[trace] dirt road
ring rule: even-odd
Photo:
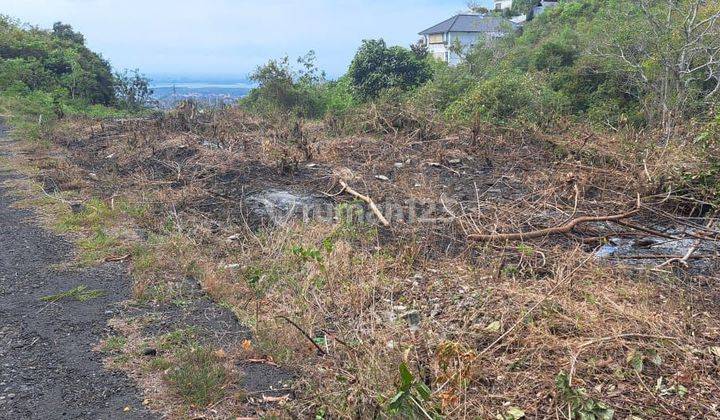
[[[0,419],[139,419],[154,418],[144,409],[137,391],[128,378],[121,374],[107,371],[102,367],[101,355],[91,350],[108,332],[107,322],[118,309],[118,304],[130,297],[131,281],[122,264],[107,264],[101,267],[75,271],[58,271],[52,267],[71,258],[73,250],[70,243],[38,226],[31,212],[12,208],[13,199],[3,181],[20,176],[0,167]],[[102,290],[102,296],[82,302],[72,299],[64,299],[54,303],[45,302],[42,298],[71,290],[78,286],[85,286],[90,290]],[[0,156],[7,155],[7,131],[0,120]]]

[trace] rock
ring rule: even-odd
[[[241,236],[240,234],[236,234],[229,236],[226,240],[226,242],[230,243],[238,240],[242,237]]]
[[[459,159],[452,159],[448,160],[448,163],[452,165],[456,165],[461,163],[461,160]]]
[[[147,348],[142,351],[143,356],[152,357],[157,356],[157,350],[153,348]]]
[[[398,162],[394,164],[394,167],[398,169],[402,168],[405,165],[401,162]]]
[[[81,203],[71,203],[70,206],[71,211],[75,214],[82,213],[85,209],[85,205]]]
[[[386,181],[390,181],[390,180],[387,176],[381,175],[376,175],[375,178],[379,180]]]
[[[607,244],[605,245],[604,245],[599,249],[595,252],[595,258],[598,259],[602,259],[607,258],[612,256],[617,252],[618,248],[618,247],[614,245]]]
[[[409,326],[412,331],[415,331],[419,329],[421,320],[421,314],[416,310],[411,310],[402,314],[400,317],[408,322]]]

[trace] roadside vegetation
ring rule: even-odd
[[[148,388],[168,391],[152,407],[174,415],[216,417],[248,414],[240,405],[253,407],[252,414],[326,418],[556,418],[577,419],[718,417],[717,395],[720,378],[720,316],[718,202],[720,187],[720,117],[717,113],[720,75],[720,3],[694,0],[567,0],[528,23],[522,31],[465,52],[465,63],[453,68],[434,60],[423,46],[391,47],[381,40],[364,41],[344,76],[331,81],[316,67],[314,52],[296,61],[285,58],[270,61],[251,75],[258,87],[235,107],[200,110],[190,101],[171,111],[146,118],[147,90],[136,74],[117,82],[108,102],[86,93],[81,112],[69,112],[74,97],[59,77],[54,83],[63,112],[34,136],[66,157],[34,159],[33,180],[54,188],[40,190],[67,205],[56,227],[83,236],[88,263],[124,258],[131,262],[138,303],[187,306],[186,279],[193,279],[222,307],[232,310],[253,335],[220,349],[198,342],[199,334],[183,328],[149,338],[139,333],[138,319],[118,321],[124,342],[109,342],[105,347],[125,357],[120,366]],[[295,378],[290,392],[276,388],[243,393],[233,369],[248,363],[291,370]],[[289,214],[279,220],[257,210],[257,201],[279,194],[331,205],[332,215],[304,220]],[[60,26],[62,35],[20,27],[6,20],[6,32],[54,40],[55,45],[81,49],[80,35]],[[3,86],[4,105],[29,123],[38,118],[20,105],[53,92],[29,87],[19,95]],[[140,114],[138,118],[111,119],[115,112]],[[88,111],[100,106],[107,111],[102,118]]]

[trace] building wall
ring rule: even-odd
[[[464,53],[477,44],[481,37],[489,41],[504,36],[502,32],[494,33],[460,32],[451,32],[443,35],[443,43],[437,43],[438,38],[434,38],[432,43],[430,36],[425,35],[425,42],[431,55],[436,58],[446,62],[452,65],[459,65],[462,61],[462,57],[456,53],[450,51],[451,47],[458,41],[459,41]]]
[[[431,40],[435,42],[435,39],[431,39],[431,36],[425,35],[425,43],[427,46],[429,51],[432,56],[443,61],[448,62],[447,52],[447,47],[445,41],[445,36],[443,33],[443,42],[439,43],[431,42]]]
[[[495,0],[494,3],[494,9],[497,10],[509,9],[512,7],[513,1],[514,0]]]

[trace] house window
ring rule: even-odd
[[[429,36],[429,44],[443,44],[444,42],[444,38],[443,34],[432,34],[430,35]]]

